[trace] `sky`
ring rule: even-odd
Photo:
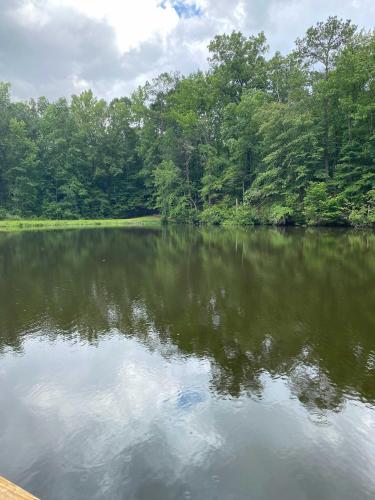
[[[178,71],[185,74],[200,69],[207,69],[207,45],[216,34],[238,30],[247,35],[265,31],[271,52],[278,50],[285,53],[293,47],[295,39],[303,34],[309,26],[332,15],[351,20],[361,28],[370,29],[375,28],[375,0],[0,0],[0,81],[11,82],[13,95],[16,99],[26,99],[43,95],[51,99],[70,95],[91,88],[97,96],[109,99],[129,94],[138,86],[165,71]]]

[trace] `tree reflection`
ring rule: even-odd
[[[171,227],[164,229],[108,229],[14,234],[0,236],[0,350],[10,348],[22,352],[23,339],[28,335],[43,335],[53,340],[58,335],[84,342],[99,343],[101,338],[117,331],[136,337],[152,349],[159,349],[165,356],[186,355],[209,359],[211,363],[212,388],[219,396],[239,397],[243,392],[262,398],[262,374],[267,373],[273,377],[286,377],[292,392],[308,409],[339,410],[348,394],[366,401],[375,401],[374,367],[375,293],[373,285],[375,276],[375,235],[370,232],[355,232],[335,230],[220,229]]]

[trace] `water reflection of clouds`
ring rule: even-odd
[[[34,415],[38,415],[46,423],[43,441],[48,438],[49,422],[58,423],[59,432],[63,435],[72,433],[85,441],[81,446],[90,445],[90,452],[86,456],[114,455],[112,438],[116,435],[121,439],[118,445],[122,449],[131,448],[146,440],[155,432],[163,434],[172,449],[183,446],[183,450],[175,449],[174,453],[187,463],[194,456],[200,455],[200,440],[204,438],[203,447],[211,430],[203,435],[197,430],[202,427],[201,416],[194,416],[195,406],[208,398],[204,391],[209,391],[209,380],[210,366],[208,362],[192,358],[181,358],[171,362],[156,351],[150,351],[135,340],[120,338],[101,341],[100,348],[85,346],[75,349],[73,343],[69,348],[67,343],[56,341],[52,348],[42,342],[25,342],[24,348],[27,355],[17,361],[12,355],[6,362],[8,375],[17,377],[19,383],[15,385],[20,403]],[[175,425],[181,410],[185,410],[182,427],[186,429],[185,443],[175,435]],[[101,440],[95,430],[97,451],[93,450],[93,440],[87,432],[87,428],[94,432],[97,424],[108,439],[107,443]],[[32,362],[36,369],[32,376],[25,376]],[[187,383],[200,387],[199,392],[188,387]],[[63,367],[58,363],[61,358],[65,359]],[[169,420],[172,414],[174,419],[174,424]],[[186,449],[187,445],[191,448],[191,453]],[[11,370],[17,366],[17,373]],[[38,369],[43,363],[43,370]],[[180,427],[179,436],[183,435]]]
[[[375,442],[370,432],[375,422],[372,410],[359,402],[348,404],[337,413],[327,413],[324,427],[316,425],[309,411],[293,395],[290,376],[274,377],[264,370],[259,374],[262,387],[261,403],[244,395],[238,398],[219,398],[211,389],[211,361],[202,358],[181,356],[165,357],[162,351],[148,348],[137,340],[112,333],[108,338],[101,340],[99,349],[93,345],[73,343],[56,339],[51,343],[35,338],[24,342],[24,356],[20,357],[10,353],[2,358],[2,376],[0,380],[0,389],[7,388],[7,411],[15,420],[7,419],[6,436],[0,437],[0,444],[13,450],[9,457],[10,461],[27,479],[34,470],[44,470],[47,462],[50,476],[57,481],[67,481],[67,474],[73,482],[78,475],[100,482],[100,492],[110,492],[120,473],[135,491],[145,478],[134,478],[135,468],[157,476],[162,483],[177,484],[201,469],[216,477],[219,463],[227,463],[222,479],[234,468],[241,470],[247,463],[239,463],[237,458],[253,450],[260,465],[267,456],[272,468],[278,471],[278,463],[301,455],[305,461],[304,467],[310,467],[324,450],[324,460],[333,460],[338,456],[343,464],[347,451],[361,466],[361,475],[357,475],[355,481],[365,478],[371,485],[370,467],[374,466]],[[316,378],[316,368],[298,375]],[[353,433],[353,418],[358,424]],[[69,457],[69,463],[64,463],[64,457]]]

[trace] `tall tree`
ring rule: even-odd
[[[319,63],[322,67],[324,81],[327,82],[331,71],[338,56],[341,52],[352,40],[357,27],[348,20],[344,21],[332,16],[325,22],[319,22],[314,26],[308,29],[305,36],[296,40],[297,51],[301,58],[303,58],[310,70],[312,70],[312,76],[316,78],[320,78]],[[323,137],[324,159],[324,166],[327,177],[330,175],[329,136],[329,99],[326,85],[322,85],[323,117]]]
[[[28,132],[25,123],[11,117],[9,125],[9,134],[6,143],[6,157],[5,161],[6,169],[4,176],[8,187],[9,197],[9,207],[18,215],[29,217],[39,212],[37,202],[38,185],[37,152],[36,144],[28,136]]]
[[[242,93],[245,89],[265,89],[267,84],[266,81],[266,66],[265,55],[268,49],[264,33],[262,32],[255,36],[251,36],[247,38],[240,32],[233,31],[230,35],[225,34],[216,36],[210,43],[208,47],[210,54],[209,62],[212,70],[217,74],[221,92],[230,101],[239,101]]]

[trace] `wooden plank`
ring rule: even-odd
[[[0,500],[38,500],[37,498],[4,478],[0,476]]]

